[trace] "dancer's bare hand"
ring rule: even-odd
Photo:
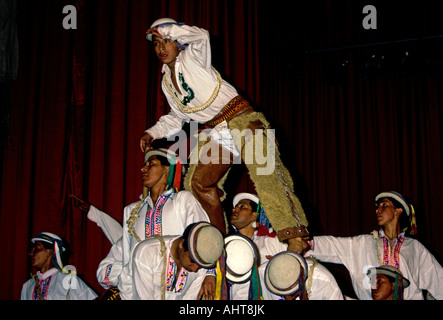
[[[156,27],[152,28],[151,28],[146,31],[146,34],[152,34],[154,36],[162,37],[158,31],[158,28]]]
[[[288,239],[288,250],[294,251],[302,255],[309,249],[309,245],[307,241],[309,239],[307,238],[298,237],[294,238]]]
[[[151,149],[151,144],[154,139],[147,133],[143,133],[145,134],[140,138],[140,148],[142,152],[145,152]]]
[[[91,204],[86,201],[85,201],[73,194],[68,195],[74,200],[74,206],[79,208],[81,211],[85,212],[89,212],[89,211]]]
[[[216,283],[216,278],[217,277],[208,275],[209,276],[206,276],[203,282],[198,296],[198,300],[200,300],[203,295],[205,300],[213,300],[215,299]]]

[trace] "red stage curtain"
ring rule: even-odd
[[[97,291],[102,292],[94,275],[97,267],[109,250],[110,244],[99,228],[74,207],[68,195],[74,193],[121,221],[124,206],[137,200],[141,192],[140,169],[143,163],[143,155],[139,148],[139,138],[147,128],[155,123],[159,117],[169,111],[160,88],[160,64],[144,34],[155,19],[166,16],[210,30],[213,48],[214,66],[241,91],[247,92],[252,100],[259,101],[257,18],[257,5],[255,1],[79,1],[75,2],[77,17],[77,30],[64,30],[62,23],[65,16],[62,12],[65,5],[73,5],[72,1],[36,1],[18,1],[18,8],[20,55],[19,75],[12,85],[11,143],[4,153],[1,190],[1,238],[5,244],[5,261],[0,271],[9,276],[2,282],[1,299],[19,298],[22,285],[29,277],[27,253],[31,237],[42,231],[51,231],[67,239],[73,252],[70,262],[77,268],[77,272]]]
[[[160,65],[144,35],[145,31],[156,18],[168,16],[210,30],[213,53],[213,65],[267,116],[276,131],[283,159],[293,175],[297,191],[306,209],[312,233],[346,236],[369,232],[375,228],[373,200],[376,193],[383,190],[397,190],[409,198],[416,206],[420,240],[442,261],[443,253],[439,232],[443,224],[443,217],[440,213],[443,203],[442,143],[442,76],[438,64],[429,71],[421,60],[407,73],[392,67],[396,62],[385,62],[378,77],[366,79],[363,67],[371,54],[396,56],[408,44],[376,47],[375,53],[367,47],[322,53],[304,52],[310,49],[344,46],[350,43],[361,43],[432,34],[431,24],[439,11],[431,6],[415,13],[414,27],[398,29],[388,23],[371,33],[361,27],[363,5],[356,1],[347,1],[339,5],[327,0],[283,8],[267,1],[178,0],[172,1],[120,0],[75,1],[78,14],[77,30],[65,30],[62,25],[64,5],[74,5],[74,1],[43,0],[39,1],[18,1],[20,58],[18,78],[12,81],[10,143],[3,151],[1,178],[0,219],[0,237],[4,250],[0,272],[5,276],[1,284],[0,299],[18,299],[23,283],[29,278],[28,251],[30,238],[42,230],[57,233],[69,242],[73,253],[70,263],[76,267],[78,274],[98,292],[102,291],[95,277],[96,267],[109,251],[110,244],[99,228],[75,207],[68,196],[71,192],[89,201],[121,222],[123,207],[137,200],[141,192],[140,173],[143,157],[138,145],[140,135],[168,110],[160,86]],[[442,56],[441,39],[414,44],[417,54],[425,58],[431,51],[437,58]],[[231,178],[230,197],[237,191],[254,191],[245,173]],[[398,14],[397,7],[378,4],[379,12]],[[344,69],[337,68],[343,60],[351,63]]]

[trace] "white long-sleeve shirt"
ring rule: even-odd
[[[137,244],[134,250],[134,257],[137,267],[133,268],[133,276],[134,300],[160,300],[162,293],[162,285],[165,287],[165,300],[197,300],[198,295],[207,270],[202,268],[195,272],[190,272],[182,268],[177,277],[177,266],[171,253],[171,248],[174,240],[181,238],[178,236],[164,236],[163,239],[165,246],[165,255],[162,254],[160,241],[156,238],[147,239]],[[165,277],[165,283],[162,284],[162,273]],[[166,258],[166,270],[164,263]]]
[[[206,104],[215,91],[220,79],[212,66],[210,40],[208,31],[194,26],[172,24],[158,27],[158,32],[164,37],[168,37],[182,44],[187,44],[186,49],[180,52],[175,63],[176,82],[180,87],[180,94],[175,90],[171,76],[171,71],[167,65],[163,65],[163,74],[162,89],[171,108],[170,112],[159,119],[157,123],[146,131],[155,139],[163,138],[176,134],[182,127],[184,123],[193,120],[203,124],[215,117],[238,93],[234,87],[223,79],[215,99],[209,106],[202,110],[196,111],[200,107]],[[214,127],[209,135],[216,141],[238,156],[237,151],[233,145],[233,139],[228,130],[226,120]],[[191,112],[185,112],[181,109],[174,96],[187,108],[191,108]]]
[[[427,290],[438,300],[443,299],[443,268],[429,251],[418,241],[409,237],[405,237],[403,233],[398,236],[394,244],[390,244],[383,230],[379,230],[376,241],[372,234],[349,237],[317,236],[313,238],[313,248],[305,254],[311,255],[322,261],[343,264],[349,271],[355,293],[362,300],[372,300],[371,291],[371,285],[367,273],[368,268],[380,266],[380,260],[384,263],[396,266],[410,282],[410,286],[404,290],[404,300],[423,300],[421,289]],[[379,258],[377,252],[377,241],[378,245]]]
[[[92,300],[96,298],[97,294],[79,278],[73,274],[69,275],[61,272],[56,268],[52,268],[43,273],[37,272],[37,277],[40,289],[40,293],[44,300]],[[24,283],[21,293],[21,300],[39,300],[36,283],[34,279],[32,278]]]
[[[310,300],[344,300],[343,295],[333,275],[330,273],[328,269],[319,263],[314,268],[312,275],[312,285],[308,295]],[[263,236],[256,236],[256,233],[252,239],[257,248],[260,258],[260,265],[258,269],[264,300],[279,300],[283,297],[270,293],[265,286],[264,277],[265,269],[269,260],[266,256],[272,256],[287,250],[288,245],[279,241],[277,237]],[[248,299],[249,282],[242,284],[235,284],[231,286],[231,298],[234,300],[243,300]],[[313,261],[310,259],[306,259],[309,270],[313,265]]]
[[[91,205],[87,215],[88,219],[96,223],[102,230],[105,235],[111,243],[112,245],[116,243],[118,239],[122,236],[123,230],[122,225],[116,220],[104,212],[95,207]]]
[[[96,273],[99,283],[106,289],[112,286],[118,286],[121,298],[129,300],[133,299],[132,290],[132,270],[129,266],[132,255],[132,251],[138,241],[130,234],[126,223],[138,202],[135,202],[124,208],[123,229],[123,235],[111,248],[106,258],[101,261]],[[155,219],[150,219],[150,225],[157,230],[161,227],[161,235],[176,235],[181,236],[188,225],[196,222],[203,221],[210,222],[209,217],[195,197],[189,191],[182,191],[173,193],[171,188],[162,195],[169,195],[161,211],[161,215]],[[146,239],[146,219],[148,207],[153,208],[154,205],[150,196],[148,196],[140,209],[139,216],[134,225],[134,229],[139,238],[142,240]],[[153,232],[152,234],[160,234]]]

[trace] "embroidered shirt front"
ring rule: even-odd
[[[390,243],[382,228],[379,232],[379,236],[383,239],[383,264],[393,266],[400,270],[400,250],[402,245],[404,241],[404,237],[405,233],[403,232],[396,237],[392,243]]]

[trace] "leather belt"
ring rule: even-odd
[[[239,95],[235,97],[223,108],[219,114],[218,114],[212,119],[205,123],[206,127],[213,127],[222,122],[232,117],[242,109],[246,106],[248,106],[249,102]]]

